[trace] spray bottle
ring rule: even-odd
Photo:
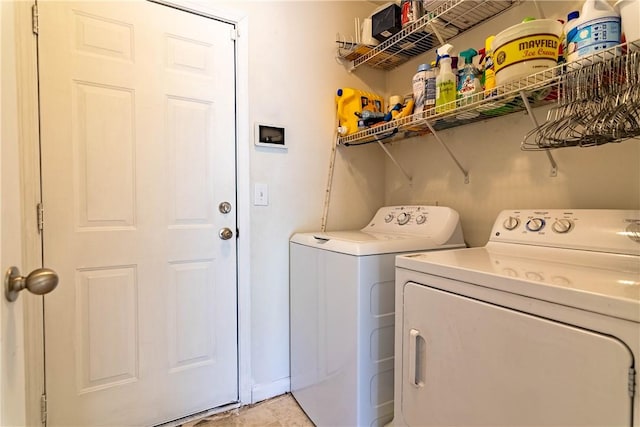
[[[455,109],[456,91],[456,77],[452,71],[450,53],[453,47],[451,44],[446,44],[436,50],[439,56],[440,70],[436,78],[436,112],[439,113],[450,110]]]
[[[458,94],[460,98],[467,98],[482,92],[482,88],[479,77],[479,73],[473,63],[473,59],[478,53],[475,49],[470,48],[460,53],[460,57],[464,58],[464,66],[461,75],[461,77],[458,88]]]

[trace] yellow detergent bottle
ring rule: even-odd
[[[497,95],[496,87],[495,74],[493,59],[492,43],[496,36],[490,35],[485,41],[485,54],[484,71],[484,83],[485,97],[492,97]]]
[[[359,118],[365,110],[378,113],[384,113],[384,101],[382,97],[374,93],[351,88],[341,88],[337,90],[335,99],[337,108],[338,120],[338,133],[342,136],[348,135],[356,132],[360,130],[358,124]]]

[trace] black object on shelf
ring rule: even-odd
[[[402,30],[401,19],[401,8],[394,4],[392,4],[384,9],[376,13],[372,17],[372,36],[379,41],[384,41],[393,35],[401,31]]]

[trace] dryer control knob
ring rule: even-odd
[[[545,220],[541,218],[532,218],[527,222],[526,226],[527,230],[534,232],[535,232],[539,231],[543,229],[545,225]]]
[[[504,220],[503,225],[505,229],[509,230],[513,230],[519,226],[520,222],[520,220],[516,217],[511,216]]]
[[[569,219],[563,218],[555,221],[552,226],[553,231],[557,232],[558,233],[566,233],[570,231],[573,227],[573,222]]]
[[[420,225],[426,222],[426,216],[422,214],[421,214],[416,217],[416,222],[419,226]]]
[[[626,229],[627,235],[630,239],[637,243],[640,243],[640,222],[634,222],[629,225],[628,225]]]
[[[385,223],[390,223],[394,218],[394,214],[392,213],[390,213],[386,215],[384,219],[385,221]]]
[[[404,225],[408,223],[410,219],[411,215],[408,213],[404,212],[400,214],[399,213],[397,220],[397,221],[399,225]]]

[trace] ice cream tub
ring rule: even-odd
[[[523,22],[508,28],[497,35],[492,43],[496,83],[499,85],[515,81],[541,71],[554,67],[557,63],[562,31],[562,25],[559,21],[550,19],[542,19]]]

